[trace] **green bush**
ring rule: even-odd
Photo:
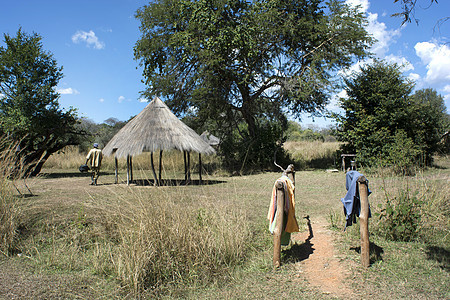
[[[396,241],[412,241],[417,238],[421,221],[421,206],[423,201],[417,195],[417,194],[410,196],[408,192],[402,191],[399,195],[392,198],[391,199],[387,198],[384,207],[382,207],[381,212],[376,214],[379,216],[379,221],[374,231],[379,235],[389,240]]]

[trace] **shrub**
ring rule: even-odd
[[[379,215],[380,221],[377,230],[378,234],[389,240],[396,241],[413,241],[418,235],[418,229],[420,225],[421,217],[421,200],[415,195],[410,196],[408,192],[402,192],[397,196],[390,199],[388,197],[384,207]]]

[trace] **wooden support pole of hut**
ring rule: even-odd
[[[134,179],[133,176],[133,164],[132,160],[133,156],[130,155],[130,181],[132,184]]]
[[[159,187],[162,183],[162,156],[163,150],[160,150],[159,159],[159,176],[158,185]]]
[[[119,183],[118,182],[118,159],[115,155],[114,159],[115,161],[115,184]]]
[[[188,150],[187,155],[187,179],[188,181],[186,182],[190,183],[191,181],[190,163],[190,153]]]
[[[276,184],[276,197],[277,201],[276,214],[275,219],[276,217],[276,223],[275,228],[273,233],[274,241],[273,264],[274,268],[280,267],[281,263],[281,235],[283,230],[284,218],[284,201],[285,197],[284,193],[285,193],[283,185],[279,180]]]
[[[367,180],[364,176],[360,176],[357,180],[359,188],[360,204],[361,208],[359,217],[360,223],[361,250],[361,262],[364,267],[369,267],[370,263],[369,251],[370,247],[369,236],[368,223],[369,213],[368,190]]]
[[[127,155],[127,185],[129,185],[130,181],[130,155]]]
[[[185,183],[186,185],[188,180],[187,175],[187,151],[183,151],[184,163],[184,177]]]
[[[153,152],[151,152],[151,165],[152,171],[154,178],[154,184],[155,186],[159,186],[159,185],[155,169],[154,163]]]
[[[197,154],[199,155],[199,184],[202,185],[202,164],[201,157],[201,153]]]

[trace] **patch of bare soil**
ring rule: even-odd
[[[350,299],[355,297],[351,288],[349,279],[350,275],[350,267],[345,265],[345,261],[339,258],[333,244],[333,235],[332,231],[328,229],[326,220],[322,217],[316,217],[308,222],[309,231],[291,235],[294,242],[301,243],[304,249],[309,248],[309,254],[304,259],[297,263],[297,267],[302,276],[306,278],[310,284],[321,290],[325,294],[340,298]]]

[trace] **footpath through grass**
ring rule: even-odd
[[[266,216],[273,184],[280,174],[270,173],[236,177],[206,177],[211,182],[202,186],[167,186],[161,187],[115,184],[112,172],[101,176],[97,187],[89,186],[89,178],[70,170],[52,169],[45,171],[43,176],[26,181],[33,192],[34,197],[16,198],[22,209],[21,220],[16,250],[7,257],[2,255],[0,262],[0,294],[6,299],[13,297],[87,299],[160,298],[217,299],[266,299],[273,298],[322,299],[333,298],[315,287],[311,287],[292,262],[286,261],[279,271],[272,271],[272,237],[268,231]],[[356,298],[390,299],[394,298],[437,299],[448,299],[450,295],[448,219],[438,228],[443,238],[430,244],[419,240],[412,242],[394,242],[372,235],[373,248],[371,268],[364,270],[359,267],[359,244],[358,225],[343,232],[344,219],[340,200],[345,194],[345,174],[320,171],[302,171],[296,173],[296,214],[302,231],[308,231],[303,217],[309,214],[311,221],[319,217],[328,219],[335,233],[343,263],[349,268]],[[386,192],[392,193],[399,188],[411,189],[425,185],[441,191],[447,206],[442,208],[448,213],[448,194],[449,169],[444,167],[415,177],[410,177],[406,188],[404,179],[396,177],[384,178],[367,175],[372,194],[368,199],[375,213],[385,201]],[[135,171],[135,179],[152,179],[151,172]],[[372,217],[370,227],[377,221]],[[165,178],[177,177],[174,173]],[[348,299],[347,295],[342,295],[341,299]]]

